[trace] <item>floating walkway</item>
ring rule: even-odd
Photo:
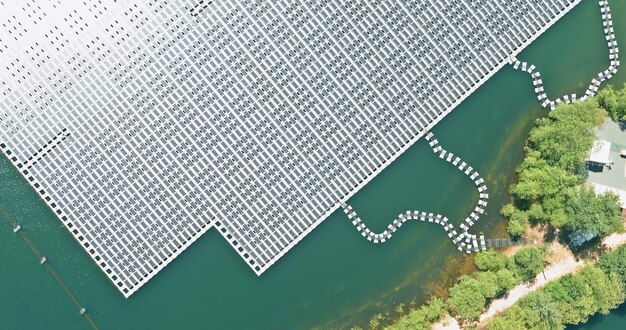
[[[603,23],[605,36],[609,50],[610,66],[605,70],[599,73],[597,77],[593,78],[585,93],[582,97],[577,98],[577,94],[565,95],[554,100],[549,99],[546,94],[540,72],[536,69],[535,65],[520,61],[514,57],[508,60],[515,70],[518,70],[529,73],[533,79],[534,91],[538,99],[541,103],[542,107],[553,110],[559,103],[573,103],[579,101],[583,101],[594,96],[597,92],[601,84],[612,77],[617,73],[620,64],[619,57],[619,50],[614,31],[611,10],[606,0],[599,1]]]
[[[526,243],[526,239],[518,239],[514,240],[510,239],[486,239],[486,245],[488,249],[498,249],[507,248],[513,246],[524,244]]]
[[[405,222],[410,220],[435,223],[443,227],[451,241],[457,246],[459,250],[468,253],[476,252],[492,248],[505,248],[523,243],[523,240],[500,239],[487,239],[482,235],[473,235],[468,232],[484,213],[488,198],[487,187],[481,175],[459,157],[444,149],[434,137],[433,132],[428,132],[425,137],[433,151],[440,158],[455,166],[472,180],[477,187],[480,196],[474,211],[459,225],[459,229],[449,222],[448,218],[440,214],[429,213],[422,211],[408,211],[400,214],[382,233],[375,233],[366,226],[351,206],[344,203],[341,208],[364,238],[375,243],[383,243],[390,239],[393,235]],[[534,91],[543,108],[553,109],[560,103],[571,103],[585,100],[594,96],[602,83],[617,73],[620,64],[618,47],[614,32],[611,11],[607,0],[600,0],[599,4],[602,15],[605,36],[609,49],[610,66],[593,78],[584,95],[578,99],[577,94],[565,95],[554,100],[549,99],[546,94],[540,74],[535,65],[520,61],[513,56],[509,61],[514,69],[526,72],[533,78]]]
[[[342,204],[343,211],[362,236],[368,240],[375,243],[383,243],[390,239],[393,235],[405,222],[410,220],[435,223],[443,227],[451,241],[457,246],[459,250],[468,253],[476,252],[488,249],[490,246],[483,235],[475,235],[468,233],[469,229],[473,226],[484,213],[487,205],[489,196],[487,191],[487,187],[484,180],[477,171],[470,166],[459,157],[444,149],[434,137],[433,132],[428,132],[425,137],[433,151],[441,159],[455,166],[474,182],[479,193],[479,199],[473,211],[464,220],[459,226],[459,230],[450,222],[448,218],[440,214],[431,213],[420,211],[407,211],[401,214],[388,225],[387,229],[380,233],[376,233],[370,230],[363,222],[351,206],[347,204]]]
[[[390,1],[283,1],[197,0],[185,2],[168,1],[152,7],[151,2],[95,1],[87,7],[77,0],[38,1],[35,7],[28,1],[0,1],[0,34],[12,37],[0,39],[0,127],[0,149],[121,293],[128,298],[212,227],[219,232],[258,276],[263,273],[432,128],[532,42],[583,0],[455,1],[430,0]],[[89,29],[74,23],[77,16],[89,23]]]

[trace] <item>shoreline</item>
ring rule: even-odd
[[[588,165],[585,160],[594,142],[598,137],[591,133],[609,118],[617,119],[615,110],[626,101],[626,97],[617,98],[616,93],[626,93],[626,84],[621,91],[615,92],[610,87],[601,91],[598,97],[571,105],[562,105],[549,114],[544,120],[538,121],[527,137],[525,156],[517,168],[518,180],[509,187],[514,202],[506,205],[500,210],[509,220],[507,230],[512,237],[526,237],[528,244],[499,252],[489,252],[476,259],[478,271],[468,277],[460,277],[441,304],[428,303],[417,308],[389,328],[403,328],[412,325],[428,326],[435,329],[456,328],[463,326],[477,326],[482,329],[495,317],[515,305],[525,297],[568,274],[575,274],[585,266],[595,264],[593,260],[605,255],[593,252],[585,257],[569,247],[573,235],[591,236],[580,243],[574,243],[581,246],[592,238],[599,237],[603,239],[599,242],[585,245],[593,250],[601,247],[609,251],[625,244],[624,219],[619,217],[623,207],[617,196],[595,193],[583,184],[587,181]],[[538,245],[548,250],[551,258],[523,251]],[[533,322],[524,318],[504,316],[503,322]],[[560,325],[575,324],[581,321],[564,319]],[[563,149],[563,142],[570,142],[572,147]],[[532,307],[525,306],[531,315],[535,315]],[[522,270],[516,278],[510,273]],[[590,311],[590,315],[597,314],[598,310]],[[524,271],[518,267],[531,267]],[[545,246],[546,237],[551,242]],[[613,302],[620,305],[623,301]]]
[[[538,290],[568,274],[574,274],[587,265],[592,265],[596,263],[585,260],[576,260],[575,256],[571,253],[560,261],[550,265],[544,269],[543,273],[538,274],[531,283],[521,283],[509,291],[505,297],[492,301],[487,310],[482,313],[479,318],[478,329],[487,329],[488,321],[514,305],[520,300],[529,294]],[[610,235],[603,239],[601,245],[605,247],[608,251],[612,251],[622,246],[626,245],[626,231]],[[436,330],[461,330],[460,322],[454,317],[448,315],[440,321],[434,324],[431,329]],[[616,309],[625,306],[626,302],[617,307]]]

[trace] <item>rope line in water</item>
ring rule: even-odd
[[[70,298],[79,311],[79,312],[87,321],[94,330],[98,330],[98,328],[84,307],[79,302],[73,293],[58,274],[49,263],[44,256],[28,236],[23,229],[2,204],[0,204],[0,210],[8,221],[10,222],[15,233],[19,234],[28,245],[34,254],[39,258],[40,262],[56,280]]]

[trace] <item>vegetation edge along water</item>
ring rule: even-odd
[[[349,328],[351,324],[358,323],[365,328],[372,315],[389,310],[388,320],[405,313],[406,307],[425,302],[426,297],[436,292],[445,292],[461,274],[473,272],[473,257],[464,257],[445,240],[445,235],[429,226],[406,226],[393,240],[383,246],[373,246],[359,236],[342,214],[334,214],[281,260],[281,264],[258,279],[217,233],[209,232],[130,300],[124,300],[52,214],[6,162],[0,161],[0,188],[3,202],[40,246],[103,329],[148,329],[205,328],[208,323],[212,328],[241,329],[308,329],[317,326],[320,328]],[[506,234],[505,221],[498,214],[502,202],[510,199],[506,190],[522,157],[522,146],[535,117],[544,116],[529,85],[529,77],[510,68],[504,69],[490,80],[433,130],[452,149],[465,157],[485,174],[485,179],[491,184],[488,216],[477,224],[488,236],[499,237]],[[463,217],[475,202],[468,192],[474,191],[466,179],[439,167],[426,143],[418,143],[354,197],[368,220],[386,226],[388,219],[409,208],[427,208]],[[0,263],[7,271],[0,274],[3,310],[0,312],[0,329],[82,329],[86,325],[71,303],[22,242],[17,240],[5,220],[0,234],[0,245],[5,252]],[[606,44],[601,36],[602,26],[597,1],[582,2],[520,55],[541,68],[549,95],[578,92],[598,70],[606,68]],[[626,2],[610,0],[615,18],[615,27],[618,40],[626,32]],[[612,81],[622,83],[626,78],[623,70]],[[394,308],[403,302],[405,311],[393,313]]]
[[[524,159],[517,169],[519,179],[509,189],[515,201],[502,207],[502,214],[510,220],[507,229],[511,236],[520,237],[529,233],[532,227],[546,233],[552,233],[555,241],[564,241],[582,235],[597,238],[586,245],[599,245],[599,239],[624,229],[617,196],[610,194],[597,195],[584,184],[586,171],[585,158],[595,139],[595,129],[610,116],[614,121],[626,120],[626,85],[620,89],[606,87],[595,97],[584,102],[560,105],[545,118],[538,119],[527,140]],[[575,275],[568,275],[525,297],[514,306],[495,318],[487,327],[495,329],[562,329],[565,325],[583,323],[596,312],[605,313],[624,302],[626,281],[626,246],[615,251],[602,254],[598,266],[590,265]],[[410,311],[386,329],[427,329],[447,315],[455,316],[466,327],[478,326],[478,318],[494,299],[505,296],[510,289],[523,282],[532,280],[545,268],[548,251],[545,245],[530,245],[520,250],[511,257],[502,252],[488,251],[479,253],[474,260],[478,272],[461,277],[450,289],[447,297],[433,297],[425,304]],[[381,327],[380,319],[375,316],[370,322],[371,329]]]

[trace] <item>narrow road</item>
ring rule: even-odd
[[[532,284],[523,283],[513,288],[505,298],[494,300],[487,311],[478,318],[481,323],[515,304],[519,300],[528,294],[535,291],[544,286],[548,283],[558,279],[567,274],[573,273],[580,269],[584,265],[584,261],[576,261],[572,254],[563,260],[546,268],[543,273],[538,274]]]
[[[523,283],[513,288],[505,298],[494,300],[486,311],[479,317],[480,324],[479,328],[483,328],[488,320],[494,316],[512,306],[526,295],[539,289],[551,282],[557,280],[565,275],[575,273],[584,266],[584,262],[575,260],[574,256],[570,254],[556,263],[551,265],[545,269],[545,279],[543,273],[538,274],[533,284]],[[602,244],[612,251],[626,243],[626,232],[621,232],[606,237],[602,240]],[[435,325],[434,324],[433,329],[460,329],[459,324],[453,317],[448,317]]]

